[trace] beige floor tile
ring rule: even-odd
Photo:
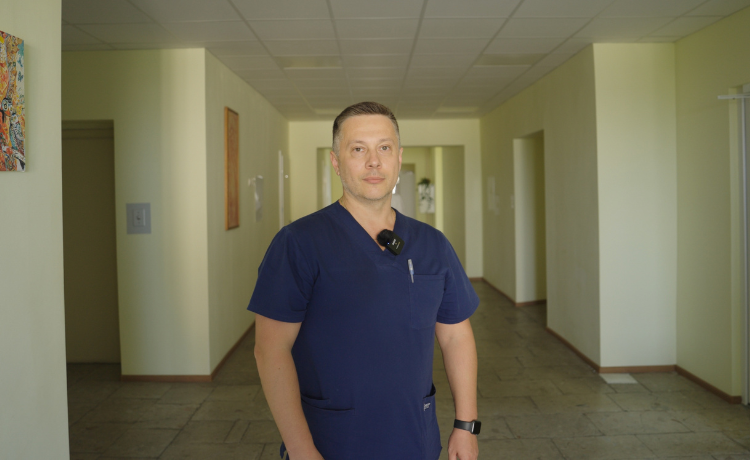
[[[524,416],[514,416],[505,418],[508,425],[513,435],[519,438],[561,438],[581,436],[599,436],[602,434],[591,421],[582,414],[548,414],[546,415]]]
[[[155,429],[159,428],[166,429],[179,429],[183,428],[200,406],[196,404],[183,405],[169,404],[154,404],[145,411],[136,425],[137,428],[144,429]]]
[[[483,460],[554,460],[563,459],[559,451],[550,440],[542,439],[532,439],[490,440],[486,441],[479,439],[479,457]]]
[[[69,425],[72,425],[82,419],[84,416],[98,405],[98,403],[82,403],[68,402],[68,417]]]
[[[704,432],[701,433],[663,434],[645,435],[637,435],[638,439],[642,441],[652,451],[660,457],[672,456],[703,455],[721,455],[748,454],[747,450],[723,434],[715,432]]]
[[[178,433],[178,430],[160,429],[143,430],[141,429],[131,429],[124,434],[119,438],[105,451],[104,455],[114,457],[158,457],[172,441]]]
[[[256,370],[245,370],[232,373],[226,373],[220,372],[214,380],[214,384],[231,385],[260,385],[260,377]]]
[[[598,437],[583,437],[555,439],[554,442],[563,454],[566,459],[573,460],[603,460],[626,459],[638,459],[657,458],[638,438],[631,436],[600,436]]]
[[[612,384],[608,385],[617,393],[650,393],[648,389],[643,386],[639,384]]]
[[[687,398],[697,403],[707,409],[730,409],[735,406],[729,403],[717,396],[705,390],[699,390],[697,391],[685,391],[680,393]]]
[[[750,412],[745,408],[738,406],[733,406],[726,409],[711,409],[692,411],[684,411],[678,412],[674,415],[678,420],[689,428],[694,431],[746,431],[750,425]]]
[[[591,413],[586,415],[602,433],[610,436],[632,434],[677,433],[690,431],[686,426],[679,422],[673,413],[660,411],[649,411],[645,412]]]
[[[572,379],[592,377],[597,375],[593,371],[581,369],[580,367],[562,366],[550,366],[548,367],[516,368],[509,368],[497,370],[496,374],[502,381],[521,380],[548,380],[555,381],[567,379]]]
[[[243,401],[205,401],[193,417],[194,421],[209,420],[272,420],[272,416],[267,404],[263,403]]]
[[[151,400],[131,399],[107,399],[94,409],[85,415],[82,419],[83,422],[138,422],[148,409],[155,405],[155,401]]]
[[[261,455],[260,460],[280,460],[280,442],[276,443],[265,444]]]
[[[498,379],[486,379],[478,382],[480,394],[485,397],[502,397],[525,396],[554,395],[561,395],[560,390],[549,380],[530,380],[508,381],[501,381]]]
[[[529,397],[509,397],[507,398],[478,398],[478,412],[480,420],[492,417],[499,417],[511,415],[533,415],[541,413],[537,407]]]
[[[70,456],[70,460],[98,460],[101,458],[99,453],[71,453]]]
[[[601,393],[603,394],[616,392],[610,386],[597,377],[587,377],[587,378],[555,380],[554,385],[560,390],[562,394],[580,394]]]
[[[750,425],[748,425],[746,430],[736,430],[726,431],[725,434],[736,442],[744,447],[750,451]]]
[[[207,398],[216,387],[210,384],[198,384],[189,383],[185,384],[172,384],[172,387],[157,401],[161,404],[200,404]]]
[[[105,450],[129,429],[131,425],[123,423],[89,423],[79,422],[71,427],[69,433],[70,451],[78,453],[91,452],[102,452]]]
[[[68,402],[91,403],[99,403],[106,399],[110,396],[123,385],[118,382],[108,382],[86,381],[82,380],[68,387]]]
[[[175,444],[169,446],[164,453],[160,456],[160,460],[258,460],[264,448],[264,444],[247,444],[243,443],[227,444]]]
[[[644,373],[640,374],[633,374],[633,377],[642,385],[652,392],[690,391],[703,391],[703,389],[689,380],[675,373]]]
[[[95,370],[81,379],[83,380],[98,381],[121,382],[121,368],[119,364],[99,364]]]
[[[701,405],[687,398],[679,392],[673,393],[618,393],[609,395],[610,398],[626,411],[649,411],[654,410],[687,411],[700,410],[704,408]]]
[[[553,356],[531,357],[519,357],[521,364],[525,367],[542,367],[565,366],[569,366],[577,368],[583,371],[594,371],[587,365],[581,359],[574,355],[568,355],[566,356]]]
[[[249,425],[242,438],[242,442],[251,443],[273,444],[282,442],[282,438],[274,421],[250,421]]]
[[[711,457],[716,460],[750,460],[750,455],[718,455],[716,456]]]
[[[125,383],[110,397],[115,398],[155,399],[159,399],[171,388],[171,384],[167,383],[158,383],[147,382],[143,383]]]
[[[240,442],[249,426],[250,422],[243,420],[237,420],[234,424],[228,435],[226,437],[224,441],[226,443],[233,443]]]
[[[621,411],[620,407],[611,400],[606,394],[595,394],[571,395],[531,396],[532,400],[543,414],[564,413],[614,412]]]
[[[185,443],[189,444],[196,443],[223,443],[234,425],[234,421],[190,421],[184,428],[176,438],[174,443]]]
[[[230,386],[217,386],[207,399],[207,401],[252,401],[261,389],[260,385],[232,385]]]

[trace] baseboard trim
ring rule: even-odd
[[[482,278],[482,281],[492,288],[494,290],[504,297],[514,305],[516,305],[516,301],[500,289],[484,278]]]
[[[546,304],[548,300],[544,299],[540,299],[542,300],[538,300],[525,302],[514,303],[516,307],[525,307],[539,305]]]
[[[577,355],[588,365],[598,372],[599,372],[600,366],[580,351],[563,337],[550,328],[546,326],[546,331],[562,343]]]
[[[480,282],[484,281],[483,277],[469,277],[469,281],[472,282]]]
[[[742,396],[732,396],[728,394],[679,366],[675,366],[677,373],[688,379],[731,404],[742,404]]]
[[[667,373],[674,372],[676,367],[675,365],[655,365],[651,366],[635,366],[613,367],[599,367],[598,371],[600,374],[615,373],[627,373],[631,374],[638,373]]]
[[[121,375],[120,380],[124,382],[147,382],[170,383],[205,383],[212,382],[216,375],[235,351],[240,344],[254,328],[256,322],[253,322],[226,354],[210,375]]]

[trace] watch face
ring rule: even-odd
[[[477,420],[476,419],[473,423],[473,428],[471,432],[476,435],[477,435],[480,433],[481,427],[481,422]]]

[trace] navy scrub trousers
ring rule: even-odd
[[[436,322],[454,324],[466,320],[477,308],[479,301],[455,253],[444,235],[430,226],[397,213],[394,232],[406,242],[399,256],[382,250],[345,208],[337,202],[283,228],[273,240],[259,269],[258,279],[248,310],[278,321],[302,323],[292,353],[298,375],[303,408],[315,445],[326,460],[381,460],[387,458],[437,460],[442,449],[435,410],[435,388],[431,382]],[[412,282],[407,261],[412,260],[415,273]],[[282,443],[281,458],[286,454]]]

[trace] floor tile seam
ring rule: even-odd
[[[125,435],[132,427],[136,422],[97,422],[97,424],[127,424],[131,425],[118,436],[110,443],[105,446],[100,452],[94,451],[75,451],[75,453],[93,453],[103,455],[105,451],[109,449],[112,445]]]
[[[624,460],[628,458],[634,459],[643,458],[661,458],[642,441],[643,440],[638,439],[637,435],[619,435],[615,436],[602,436],[608,438],[623,438],[627,437],[636,439],[640,445],[644,447],[646,450],[652,454],[652,457],[622,457],[617,460]],[[587,437],[584,436],[580,437],[555,438],[554,437],[553,441],[556,445],[555,440],[575,439],[582,438],[596,438],[594,437]]]
[[[702,432],[680,433],[674,433],[680,435],[691,435],[703,433],[717,433],[721,435],[729,441],[733,443],[743,450],[742,455],[750,454],[750,449],[741,444],[721,431],[715,432],[712,431],[708,432]],[[638,436],[657,436],[662,434],[644,434]],[[719,455],[724,455],[728,454],[732,455],[735,454],[730,452],[726,452]],[[711,453],[710,455],[714,456],[715,454]]]

